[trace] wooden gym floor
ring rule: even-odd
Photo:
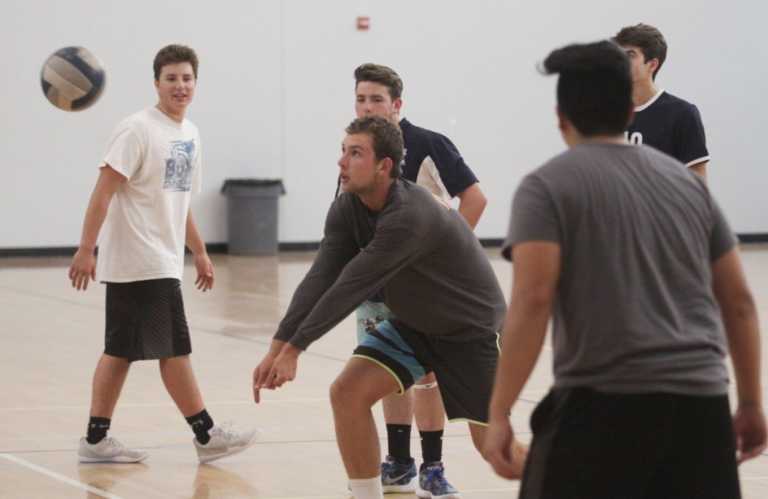
[[[289,253],[274,257],[238,257],[215,254],[216,284],[214,291],[203,294],[193,288],[194,269],[188,265],[184,287],[185,303],[193,340],[193,364],[210,413],[217,422],[229,421],[262,429],[262,439],[250,450],[209,465],[198,465],[192,443],[192,433],[163,388],[156,361],[134,364],[113,418],[111,434],[128,445],[148,450],[151,456],[141,465],[78,465],[76,457],[77,443],[87,423],[92,372],[103,347],[104,287],[96,284],[83,293],[74,292],[66,277],[69,258],[0,258],[0,473],[0,498],[189,498],[334,499],[347,498],[346,479],[335,442],[327,389],[354,347],[354,321],[349,317],[301,356],[297,380],[277,392],[266,392],[262,404],[253,404],[251,393],[251,372],[263,355],[295,288],[311,263],[313,253]],[[498,478],[474,450],[465,424],[448,424],[444,441],[444,457],[448,477],[466,499],[516,498],[519,483]],[[529,442],[528,416],[551,383],[551,352],[547,347],[513,415],[513,423],[521,439]],[[744,247],[745,266],[763,318],[768,317],[768,246],[753,245]],[[768,498],[768,454],[740,467],[744,499]],[[509,264],[499,259],[497,249],[488,253],[504,290],[508,294],[511,273]],[[763,343],[763,386],[768,387],[768,347]],[[411,449],[418,462],[421,450],[415,437]],[[384,436],[380,409],[375,410],[380,435]],[[390,495],[391,499],[404,499],[413,495]]]

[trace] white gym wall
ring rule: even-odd
[[[110,130],[121,118],[155,102],[151,61],[159,48],[171,42],[192,45],[201,59],[197,95],[188,115],[201,128],[205,166],[203,193],[194,200],[193,211],[207,243],[226,242],[226,201],[218,191],[228,177],[283,178],[288,194],[280,199],[280,242],[318,241],[336,183],[336,163],[344,127],[353,117],[353,69],[363,61],[390,64],[404,78],[404,113],[413,123],[445,133],[456,143],[481,182],[490,203],[476,231],[481,238],[501,238],[505,234],[511,196],[523,175],[563,149],[554,120],[554,79],[538,75],[534,67],[552,48],[576,41],[591,41],[614,34],[620,27],[642,21],[659,26],[671,47],[658,81],[662,87],[700,106],[712,158],[708,181],[738,233],[768,233],[765,200],[768,172],[761,134],[767,129],[763,98],[768,79],[768,47],[762,35],[768,4],[760,0],[680,2],[648,0],[641,3],[610,0],[555,1],[337,0],[227,0],[181,4],[164,0],[105,1],[73,0],[65,2],[31,0],[0,2],[0,39],[5,55],[0,86],[0,165],[4,180],[0,186],[0,249],[74,246],[78,244],[83,216]],[[66,113],[52,107],[43,96],[39,81],[40,66],[50,53],[66,45],[84,45],[103,61],[107,72],[107,88],[94,107],[78,113]],[[361,33],[354,28],[357,15],[371,16],[371,30]]]

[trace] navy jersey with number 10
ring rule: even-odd
[[[478,181],[471,169],[467,166],[455,145],[444,135],[411,124],[407,119],[403,118],[400,123],[404,141],[405,151],[402,177],[423,186],[441,198],[453,198],[467,189]]]
[[[662,90],[647,103],[636,108],[634,118],[626,133],[627,140],[633,144],[646,144],[671,156],[678,160],[688,167],[704,162],[709,161],[709,154],[707,149],[704,129],[699,112],[696,106]]]

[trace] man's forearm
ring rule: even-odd
[[[79,247],[86,251],[92,252],[95,248],[98,238],[99,233],[106,217],[110,203],[111,197],[98,190],[94,190],[89,203],[84,220],[80,243]]]
[[[304,350],[296,346],[289,342],[282,345],[281,350],[280,348],[280,353],[284,355],[292,355],[298,357]]]
[[[725,310],[723,314],[736,381],[739,405],[762,405],[762,393],[760,376],[761,366],[761,344],[757,314],[754,304],[751,300],[741,305],[738,310]]]
[[[192,253],[196,255],[200,254],[204,254],[207,252],[204,241],[202,239],[192,216],[191,209],[188,213],[186,227],[186,245]]]
[[[269,354],[276,356],[281,353],[283,349],[288,343],[284,341],[277,339],[273,339],[270,345]]]
[[[487,200],[477,184],[476,183],[459,195],[460,201],[458,211],[468,223],[473,230],[479,221],[486,206]]]

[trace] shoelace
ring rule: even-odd
[[[427,467],[427,473],[426,482],[431,483],[435,482],[440,485],[440,487],[444,489],[448,487],[448,484],[443,473],[443,468],[439,467]]]
[[[406,473],[410,470],[410,467],[399,464],[393,461],[386,461],[382,463],[382,475],[391,477],[397,474]]]
[[[108,447],[115,450],[116,451],[122,451],[126,448],[125,447],[122,443],[116,440],[112,437],[105,437],[106,442],[107,446]]]
[[[218,426],[219,433],[225,440],[230,441],[236,439],[238,435],[232,430],[234,424],[230,421],[226,421]]]

